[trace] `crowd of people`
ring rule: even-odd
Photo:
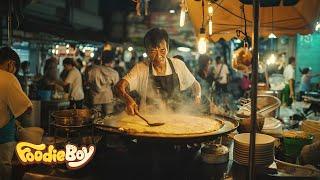
[[[229,88],[232,78],[232,71],[226,60],[218,56],[213,60],[209,55],[201,55],[198,60],[198,66],[192,70],[185,62],[183,56],[177,55],[172,58],[168,57],[169,49],[169,38],[166,30],[155,28],[147,32],[144,38],[144,43],[148,58],[141,57],[137,63],[134,58],[124,67],[122,61],[115,58],[115,53],[111,50],[103,51],[99,57],[92,59],[84,66],[81,60],[68,57],[62,60],[63,70],[60,74],[58,68],[59,63],[58,59],[53,57],[45,61],[43,76],[36,81],[29,91],[25,88],[28,84],[27,76],[30,64],[26,62],[20,63],[20,59],[17,53],[9,47],[0,48],[0,156],[0,174],[10,174],[11,162],[15,145],[15,121],[20,119],[32,110],[32,104],[29,98],[37,97],[36,91],[61,91],[69,94],[70,108],[81,108],[86,107],[98,109],[104,115],[113,114],[113,102],[116,97],[122,99],[126,105],[127,113],[133,115],[144,109],[159,109],[164,102],[172,110],[177,110],[178,106],[193,103],[202,107],[203,112],[208,113],[212,111],[211,104],[224,104],[223,109],[229,110],[228,95],[232,94],[231,90],[240,92],[242,97],[251,89],[250,74],[243,74],[236,88]],[[283,102],[290,106],[295,95],[294,91],[295,69],[295,58],[291,57],[288,64],[284,70],[285,87],[283,91]],[[312,74],[310,68],[301,69],[302,76],[299,91],[300,96],[311,90],[310,79],[320,74]],[[22,75],[15,77],[21,65]],[[28,91],[29,97],[24,92]]]

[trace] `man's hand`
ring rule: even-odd
[[[195,96],[194,103],[196,105],[200,105],[201,101],[201,96]]]
[[[135,115],[135,112],[138,112],[138,106],[135,101],[128,101],[127,104],[126,108],[126,112],[130,115]]]

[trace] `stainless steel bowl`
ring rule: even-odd
[[[69,110],[62,110],[53,112],[51,115],[54,120],[55,124],[63,126],[79,126],[87,124],[92,123],[92,121],[96,116],[96,115],[95,111],[88,109],[71,109]]]

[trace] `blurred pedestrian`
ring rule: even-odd
[[[118,72],[113,69],[112,66],[114,59],[114,53],[111,51],[105,51],[102,55],[102,65],[100,66],[97,65],[92,68],[88,73],[88,83],[90,87],[90,94],[92,98],[92,103],[94,108],[102,111],[103,115],[107,115],[113,113],[113,89],[115,85],[119,80],[119,76]]]
[[[295,57],[290,57],[289,59],[289,63],[285,68],[283,74],[285,81],[285,87],[282,92],[283,97],[282,98],[283,102],[288,106],[290,107],[293,101],[294,97],[295,76],[295,69],[296,61]]]

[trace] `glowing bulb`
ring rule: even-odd
[[[82,44],[81,46],[80,44],[79,49],[82,50],[83,48]]]
[[[270,33],[268,37],[270,39],[277,38],[277,37],[274,33]]]
[[[268,59],[267,60],[267,65],[274,64],[276,62],[276,58],[275,54],[272,53]]]
[[[180,19],[180,27],[183,27],[185,23],[185,19],[186,13],[184,8],[181,8]]]
[[[59,48],[59,45],[57,45],[54,47]]]
[[[52,49],[52,54],[55,54],[55,49]]]
[[[206,39],[205,37],[200,37],[199,41],[198,42],[198,52],[201,54],[205,54],[207,50]]]
[[[92,58],[94,57],[94,53],[92,51],[90,54],[91,59]]]
[[[213,7],[210,5],[208,8],[208,13],[211,17],[213,13]]]
[[[315,28],[316,31],[319,31],[320,29],[320,23],[318,21]]]
[[[130,52],[133,51],[133,47],[129,46],[131,47],[128,47],[128,49]]]
[[[175,12],[176,11],[172,9],[170,10],[169,11],[170,14],[174,14]]]
[[[66,48],[69,48],[71,46],[68,44],[67,43]]]
[[[143,55],[144,58],[147,58],[147,53],[144,52]]]
[[[213,31],[213,23],[211,19],[210,19],[208,24],[209,26],[209,35],[212,35]]]
[[[69,54],[70,50],[68,48],[66,51],[66,54]]]
[[[59,50],[57,50],[55,52],[57,56],[59,54]]]

